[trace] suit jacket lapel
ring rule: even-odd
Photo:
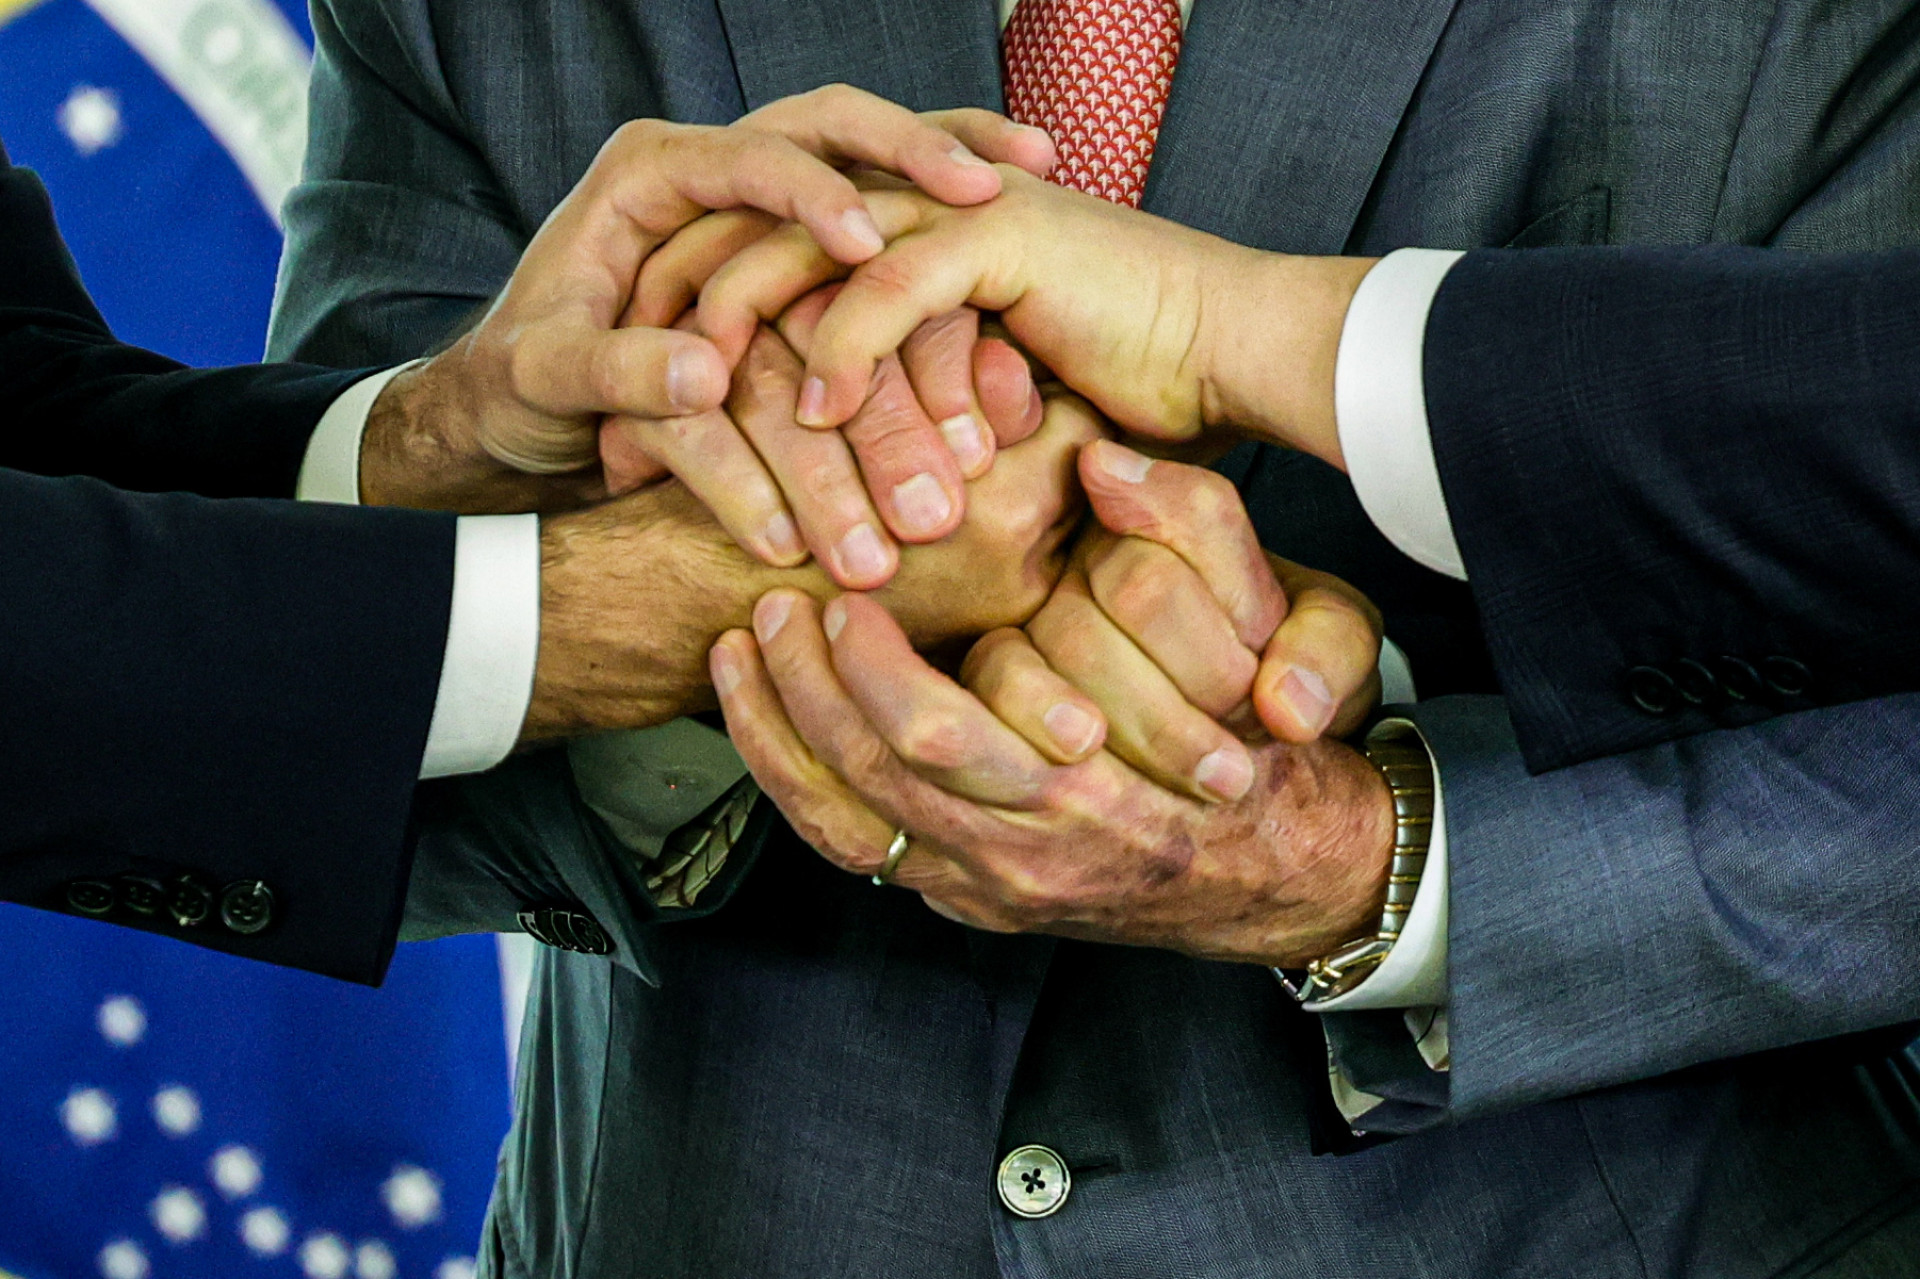
[[[846,82],[917,110],[965,106],[1002,107],[996,0],[717,0],[748,109],[829,83]]]
[[[1291,252],[1340,253],[1456,0],[1196,0],[1143,203],[1148,210],[1247,245]]]

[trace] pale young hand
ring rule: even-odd
[[[573,192],[556,208],[529,246],[513,278],[479,324],[432,361],[395,379],[371,416],[362,462],[362,497],[370,503],[443,506],[461,510],[508,509],[578,500],[602,486],[574,475],[547,488],[512,479],[512,474],[565,475],[597,463],[603,415],[671,416],[713,410],[726,396],[730,364],[698,333],[621,325],[645,259],[680,228],[711,210],[748,206],[806,227],[834,260],[854,264],[879,252],[883,243],[852,181],[835,166],[868,166],[900,175],[937,200],[990,200],[1002,179],[981,157],[1035,160],[1035,134],[986,111],[948,111],[929,120],[857,89],[833,86],[775,103],[725,128],[639,120],[617,130]]]
[[[865,198],[889,244],[885,251],[854,269],[832,259],[802,227],[789,225],[742,248],[707,279],[698,304],[700,327],[730,361],[738,358],[755,326],[827,280],[846,277],[846,284],[818,325],[800,403],[801,422],[824,427],[846,422],[864,400],[874,369],[923,322],[965,304],[996,312],[1023,348],[1112,419],[1122,431],[1158,441],[1190,441],[1206,436],[1263,438],[1339,462],[1330,393],[1340,320],[1369,262],[1357,259],[1310,259],[1258,252],[1159,218],[1047,183],[1003,164],[1001,196],[968,209],[951,208],[909,189],[869,190]]]
[[[892,879],[948,917],[995,931],[1037,931],[1100,941],[1161,947],[1206,958],[1295,967],[1358,933],[1378,918],[1393,835],[1390,800],[1376,770],[1343,743],[1267,744],[1254,750],[1255,784],[1234,803],[1206,803],[1159,787],[1106,750],[1063,764],[1032,748],[979,697],[927,666],[883,607],[862,595],[843,596],[821,609],[812,597],[781,589],[762,598],[754,613],[755,632],[729,631],[712,650],[712,671],[731,736],[757,779],[800,833],[836,865],[863,876],[879,869],[896,828],[913,838]],[[1019,692],[1044,704],[1085,704],[1069,684],[1039,671]]]

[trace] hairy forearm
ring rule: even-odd
[[[550,517],[542,522],[541,631],[533,695],[521,738],[531,741],[610,729],[647,727],[715,706],[707,660],[712,644],[727,630],[750,627],[754,602],[774,587],[793,587],[825,603],[841,591],[815,563],[787,569],[764,566],[736,545],[703,506],[678,482],[668,482],[594,508]],[[933,546],[907,548],[901,573],[876,596],[893,610],[917,645],[930,648],[1026,620],[1060,573],[1059,528],[1032,546],[1007,550],[970,531]]]
[[[484,407],[471,378],[462,374],[454,351],[396,375],[372,406],[362,438],[360,466],[360,497],[363,504],[447,510],[467,515],[567,510],[604,495],[604,485],[597,468],[560,475],[535,475],[511,468],[490,456],[480,444],[478,426]]]
[[[534,691],[522,739],[539,740],[604,729],[649,727],[712,705],[706,659],[711,643],[729,628],[747,624],[755,598],[786,573],[759,565],[734,546],[679,484],[663,484],[607,505],[544,520],[541,537],[541,632]]]

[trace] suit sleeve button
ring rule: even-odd
[[[119,902],[136,916],[151,917],[157,915],[167,902],[167,888],[157,880],[140,876],[127,875],[119,877],[116,882]]]
[[[1713,659],[1713,668],[1723,692],[1731,701],[1742,702],[1757,700],[1763,693],[1763,685],[1759,673],[1752,664],[1738,657],[1724,654]]]
[[[527,907],[518,912],[517,918],[523,930],[542,944],[567,952],[600,955],[610,954],[614,946],[609,936],[590,914],[569,905],[543,905]]]
[[[267,885],[260,881],[240,881],[228,885],[222,892],[219,905],[221,921],[229,931],[242,935],[257,934],[269,926],[274,919],[274,897]]]
[[[1654,666],[1634,666],[1627,674],[1627,690],[1630,701],[1644,713],[1655,716],[1664,716],[1672,713],[1679,706],[1680,695],[1673,679],[1665,672]]]
[[[1805,665],[1797,660],[1783,655],[1774,655],[1763,658],[1760,664],[1761,673],[1767,687],[1782,697],[1797,697],[1806,693],[1811,685],[1811,673]]]
[[[613,946],[610,938],[594,918],[583,912],[568,912],[570,925],[576,949],[581,953],[593,955],[605,955],[611,953]]]
[[[191,876],[181,876],[174,881],[169,890],[167,908],[175,923],[182,928],[196,927],[206,922],[214,912],[215,898],[212,890]]]
[[[1690,705],[1702,706],[1719,699],[1722,693],[1720,682],[1714,673],[1704,663],[1692,658],[1683,658],[1674,663],[1674,684],[1681,698]]]
[[[67,903],[71,909],[80,914],[97,918],[106,916],[113,911],[117,899],[114,887],[108,883],[96,880],[78,880],[67,883],[65,893]]]

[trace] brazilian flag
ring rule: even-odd
[[[372,991],[236,960],[146,934],[0,905],[0,1274],[35,1279],[467,1279],[499,1144],[509,1117],[508,1045],[500,953],[490,937],[401,947],[385,989]],[[259,359],[280,248],[277,209],[300,173],[311,35],[303,9],[271,0],[0,0],[0,134],[15,162],[37,170],[50,189],[67,239],[101,308],[121,337],[197,365]]]

